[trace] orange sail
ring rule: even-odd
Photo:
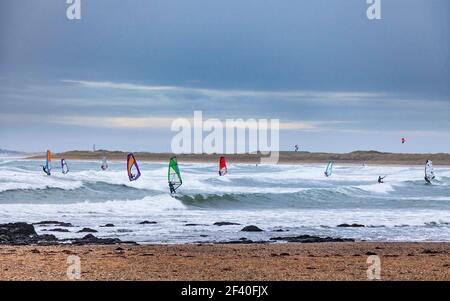
[[[47,160],[50,164],[52,156],[52,155],[50,150],[47,150]]]

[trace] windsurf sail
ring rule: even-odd
[[[61,166],[62,172],[63,174],[67,174],[69,171],[68,165],[65,159],[63,157],[61,160]]]
[[[325,175],[328,177],[332,175],[332,172],[333,162],[331,161],[330,160],[326,168]]]
[[[134,181],[138,179],[141,175],[137,162],[133,154],[131,153],[129,153],[127,157],[127,170],[128,176],[130,181]]]
[[[175,193],[178,188],[182,185],[182,181],[176,157],[172,157],[169,162],[168,175],[168,182],[170,190],[171,193]]]
[[[46,163],[44,167],[43,165],[43,171],[48,175],[52,174],[51,173],[51,163],[52,155],[50,150],[47,150]]]
[[[101,168],[102,170],[106,170],[108,167],[108,165],[106,157],[103,157],[102,160]]]
[[[435,176],[432,162],[431,160],[427,160],[425,166],[425,180],[429,183],[431,183],[431,180],[435,179]]]
[[[227,172],[227,166],[226,161],[224,156],[221,156],[219,162],[219,174],[220,176],[224,176]]]

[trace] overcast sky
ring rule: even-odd
[[[0,147],[25,151],[90,149],[94,143],[100,148],[125,150],[170,151],[170,142],[174,134],[170,130],[171,120],[180,117],[192,118],[194,110],[202,110],[205,118],[279,118],[282,126],[280,141],[282,150],[292,150],[295,144],[308,151],[341,152],[370,149],[399,152],[450,152],[450,0],[382,0],[382,20],[369,21],[366,16],[367,0],[214,0],[81,0],[81,20],[70,21],[66,17],[66,0],[1,0],[0,5]],[[400,137],[407,137],[407,144],[400,144]]]

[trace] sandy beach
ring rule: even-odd
[[[81,264],[81,280],[368,280],[366,272],[370,265],[366,262],[369,255],[379,255],[381,262],[381,280],[450,280],[450,243],[381,243],[358,242],[356,243],[327,243],[299,244],[295,243],[277,244],[213,244],[145,245],[141,246],[123,245],[102,246],[98,245],[74,246],[16,246],[6,245],[0,246],[0,280],[68,280],[66,273],[68,267],[67,258],[71,255],[79,256]]]
[[[430,154],[389,153],[373,151],[356,151],[349,153],[322,153],[300,152],[279,152],[279,164],[325,163],[329,161],[334,161],[335,163],[354,164],[360,165],[365,164],[404,165],[423,165],[428,160],[432,160],[436,166],[441,165],[450,165],[450,154],[446,153]],[[99,150],[95,152],[89,151],[72,151],[61,153],[53,153],[53,160],[63,158],[70,160],[101,160],[104,155],[109,160],[126,160],[127,152]],[[221,155],[217,154],[177,154],[178,162],[216,163]],[[167,153],[134,152],[137,161],[160,162],[166,162],[175,154]],[[261,159],[261,154],[230,154],[226,156],[228,163],[260,163]],[[45,153],[40,154],[28,157],[28,159],[45,159]]]

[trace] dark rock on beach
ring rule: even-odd
[[[260,232],[265,231],[261,229],[256,226],[252,225],[250,225],[245,227],[244,228],[240,230],[246,232]]]
[[[354,224],[348,224],[344,223],[344,224],[337,225],[337,227],[365,227],[365,225],[353,223]]]
[[[57,221],[43,221],[35,223],[31,224],[33,225],[42,225],[46,226],[50,225],[64,227],[72,227],[74,226],[70,223],[68,223]]]
[[[110,223],[106,224],[99,227],[115,227],[115,225]]]
[[[67,239],[58,240],[56,236],[51,234],[38,235],[35,230],[33,224],[21,223],[11,223],[7,224],[0,224],[0,244],[19,245],[49,245],[64,244],[68,242],[77,245],[83,245],[92,244],[103,245],[123,243],[124,244],[136,244],[135,242],[129,241],[122,241],[116,238],[104,238],[106,239],[98,238],[91,234],[84,236],[83,238]]]
[[[281,229],[277,229],[273,230],[273,232],[289,232],[289,230]]]
[[[93,244],[106,245],[124,243],[120,239],[114,238],[109,238],[101,239],[103,238],[98,238],[91,234],[87,234],[87,235],[80,239],[73,239],[72,242],[73,245],[82,245]]]
[[[12,244],[16,245],[39,244],[52,244],[56,243],[57,239],[54,235],[38,235],[35,230],[33,225],[25,223],[11,223],[7,224],[0,224],[0,244]]]
[[[333,242],[354,242],[354,239],[342,238],[322,237],[306,235],[301,235],[297,236],[277,237],[270,238],[270,240],[275,241],[282,241],[300,243],[312,243]]]
[[[0,235],[5,235],[13,237],[27,237],[37,235],[35,231],[34,226],[26,223],[10,223],[8,224],[1,224],[0,227]]]
[[[52,229],[45,229],[41,231],[56,232],[71,232],[67,229],[61,228],[56,228]]]
[[[216,222],[212,225],[219,226],[235,225],[240,225],[239,223],[229,222]]]
[[[157,224],[157,222],[153,221],[141,221],[143,222],[138,223],[142,225],[147,224]]]
[[[426,249],[421,253],[424,254],[438,254],[442,252],[434,250]]]
[[[58,240],[56,236],[51,234],[46,234],[42,235],[38,235],[38,242],[40,243],[53,242],[57,242],[57,240]]]
[[[220,242],[217,243],[219,244],[254,244],[255,242],[251,240],[246,239],[244,240],[235,240]]]
[[[95,233],[99,231],[89,228],[84,228],[76,232],[79,233]]]

